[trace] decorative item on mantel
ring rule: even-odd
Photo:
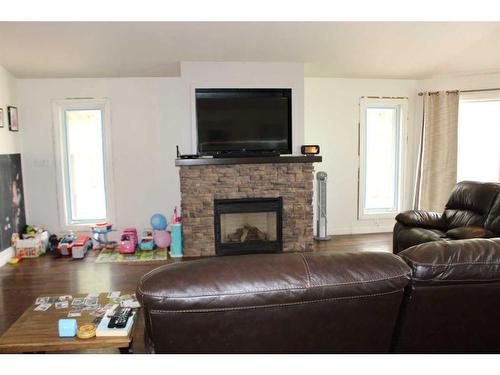
[[[318,155],[320,152],[320,146],[318,145],[305,145],[301,146],[301,153],[304,155]]]

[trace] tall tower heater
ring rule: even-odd
[[[331,238],[327,234],[327,173],[323,172],[319,172],[316,174],[317,184],[317,193],[316,197],[317,203],[317,219],[316,234],[315,239],[322,241],[328,240]]]

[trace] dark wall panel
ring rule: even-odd
[[[12,233],[21,231],[26,224],[24,201],[23,183],[21,165],[21,154],[9,154],[7,155],[0,155],[0,245],[0,251],[7,249],[10,245],[11,237]]]

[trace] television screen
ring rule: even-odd
[[[278,151],[282,154],[290,154],[292,150],[291,121],[291,89],[196,89],[196,108],[198,147],[198,153],[202,155],[217,155],[226,152],[241,152]]]

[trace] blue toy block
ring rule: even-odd
[[[77,323],[76,319],[59,319],[58,325],[59,335],[61,337],[72,337],[76,336],[77,332]]]

